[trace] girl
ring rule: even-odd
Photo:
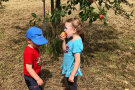
[[[82,39],[83,41],[82,25],[81,21],[77,18],[71,18],[67,20],[66,20],[65,24],[65,28],[64,30],[66,34],[66,36],[62,35],[61,33],[60,38],[63,42],[62,43],[62,48],[64,52],[64,56],[62,65],[61,66],[62,70],[62,74],[64,74],[67,79],[70,90],[77,90],[77,76],[80,75],[81,77],[82,73],[80,69],[80,55],[83,49],[83,44]],[[65,39],[65,38],[69,38],[68,39],[67,45]]]

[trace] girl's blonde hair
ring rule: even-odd
[[[68,22],[72,24],[73,28],[75,28],[77,32],[77,34],[79,34],[83,41],[84,39],[84,32],[82,30],[82,26],[83,28],[81,20],[78,18],[71,18],[65,21]]]

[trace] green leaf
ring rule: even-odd
[[[105,20],[104,23],[105,27],[107,24],[107,22]]]
[[[92,25],[92,21],[93,20],[89,19],[89,25]]]
[[[103,0],[99,0],[99,5],[102,6]]]
[[[109,11],[110,7],[108,4],[105,4],[105,6]]]
[[[63,18],[64,17],[66,13],[63,11],[62,10],[60,14]]]
[[[38,16],[34,13],[30,14],[35,18]]]
[[[62,6],[63,9],[66,9],[66,6]]]
[[[105,22],[106,20],[107,22],[107,17],[105,16],[103,16]]]
[[[30,19],[29,24],[32,25],[32,21],[34,20],[31,20]]]
[[[50,21],[48,20],[50,19],[46,17],[44,20],[46,22]]]
[[[70,3],[70,1],[68,0],[67,3]]]
[[[39,22],[42,20],[39,18],[38,21]]]
[[[74,1],[76,3],[74,4],[78,4],[78,0]]]
[[[134,10],[129,14],[132,16],[133,16]]]
[[[81,17],[82,19],[82,21],[86,21],[88,18],[89,17],[85,15]]]
[[[88,8],[91,10],[89,11],[92,11],[96,8],[93,7]]]
[[[83,11],[82,10],[79,14],[81,17],[83,15]]]
[[[69,16],[71,13],[71,9],[68,13]]]
[[[37,25],[37,21],[34,21],[34,26],[36,26]]]

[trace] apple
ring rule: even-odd
[[[103,19],[103,15],[101,13],[99,16],[100,19]]]
[[[119,10],[119,14],[122,14],[122,10]]]
[[[66,37],[66,33],[64,32],[63,31],[60,35],[64,36],[65,37]]]
[[[95,1],[91,0],[90,1],[90,3],[93,3]]]

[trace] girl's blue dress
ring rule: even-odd
[[[63,62],[61,66],[62,70],[62,74],[66,75],[65,76],[65,77],[69,77],[73,69],[75,61],[74,54],[75,53],[80,53],[80,55],[83,49],[83,45],[81,37],[80,39],[79,39],[72,41],[71,40],[71,39],[68,41],[65,53],[64,54]],[[75,75],[75,76],[80,75],[81,77],[82,73],[80,69],[80,64],[79,67]]]

